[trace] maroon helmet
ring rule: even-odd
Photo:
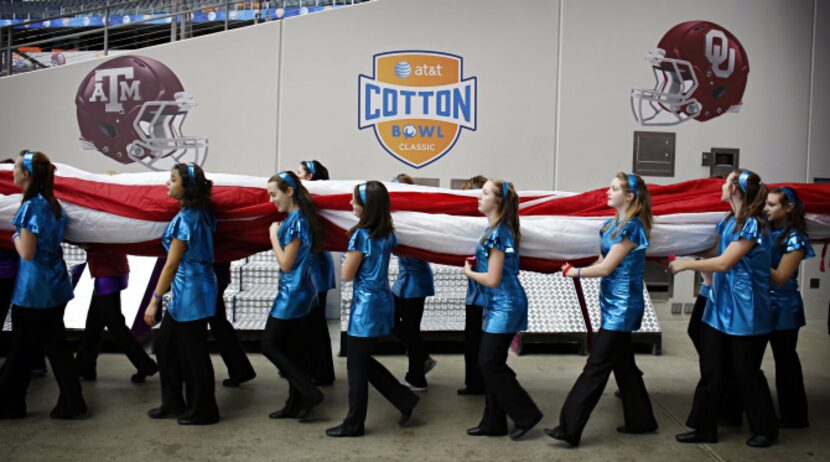
[[[676,25],[665,34],[656,48],[649,53],[646,59],[652,67],[656,82],[653,89],[636,88],[631,91],[631,106],[636,121],[642,125],[674,125],[691,119],[706,121],[728,112],[738,112],[742,104],[742,98],[746,87],[749,70],[748,58],[743,47],[733,34],[717,24],[705,21],[690,21]]]
[[[80,131],[80,140],[84,149],[96,150],[110,158],[124,164],[137,162],[153,170],[167,170],[177,163],[191,161],[203,166],[207,153],[207,138],[182,136],[181,128],[188,113],[196,104],[192,97],[186,93],[177,76],[165,65],[157,60],[140,56],[120,56],[106,61],[95,68],[83,79],[76,96],[77,119]]]

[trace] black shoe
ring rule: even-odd
[[[545,434],[552,438],[556,440],[567,442],[569,444],[574,447],[579,447],[579,441],[571,438],[566,437],[561,429],[562,428],[558,426],[552,429],[546,428],[543,430]]]
[[[304,421],[312,409],[318,405],[323,401],[324,397],[322,393],[318,392],[317,396],[316,396],[309,400],[305,401],[301,408],[300,408],[296,414],[296,417],[302,421]]]
[[[481,428],[480,426],[476,426],[467,430],[467,434],[471,436],[504,436],[508,433],[506,430],[498,432],[491,432]]]
[[[760,448],[770,447],[773,443],[773,439],[767,437],[762,435],[754,435],[746,441],[746,445],[751,447]]]
[[[147,377],[155,375],[159,370],[158,366],[155,364],[150,368],[143,371],[139,371],[132,375],[130,379],[132,383],[144,383]]]
[[[464,396],[469,395],[481,395],[485,394],[483,389],[478,389],[467,387],[465,387],[457,390],[457,394],[460,395]]]
[[[519,427],[521,426],[516,425],[510,433],[509,435],[511,440],[515,441],[519,439],[523,436],[541,420],[543,416],[540,411],[537,417],[533,422],[528,425]]]
[[[222,380],[222,385],[226,387],[234,388],[238,387],[243,383],[253,380],[256,376],[255,373],[249,376],[241,378],[230,378]]]
[[[182,417],[177,418],[177,424],[182,425],[210,425],[215,424],[219,422],[219,417],[217,416],[216,418],[206,419],[197,419]]]
[[[702,434],[695,431],[691,431],[689,432],[681,433],[676,435],[676,441],[683,443],[717,443],[718,441],[717,436],[714,436]]]
[[[614,396],[618,399],[622,399],[622,398],[621,394],[619,390],[617,390],[614,392]]]
[[[621,425],[616,428],[616,431],[620,433],[631,434],[645,434],[652,433],[656,432],[657,428],[649,429],[631,429],[625,425]]]
[[[298,412],[286,406],[286,407],[276,411],[269,414],[269,418],[274,419],[281,419],[296,418],[298,413]]]
[[[325,431],[326,435],[332,437],[358,437],[364,435],[364,429],[362,425],[358,430],[352,431],[346,430],[343,424],[338,426],[330,428]]]
[[[146,414],[151,418],[156,419],[169,418],[176,417],[183,412],[172,412],[168,411],[161,407],[158,408],[154,408],[149,410]]]

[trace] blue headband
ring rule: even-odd
[[[366,183],[363,183],[359,185],[358,190],[361,201],[364,207],[365,205],[366,207],[366,200],[367,202],[366,195]]]
[[[291,187],[295,189],[297,188],[297,185],[294,179],[286,172],[280,172],[276,175],[278,176]]]
[[[798,200],[795,192],[792,188],[788,187],[783,187],[779,188],[781,189],[787,198],[791,205],[798,205],[799,201]]]
[[[195,164],[190,162],[187,166],[188,179],[187,182],[195,185],[196,179]]]
[[[739,185],[741,189],[744,193],[747,193],[747,181],[751,174],[752,176],[752,172],[748,170],[743,170],[739,176]]]
[[[399,179],[397,178],[399,177],[395,177],[390,181],[393,183],[400,183]]]
[[[309,172],[313,176],[315,175],[316,171],[313,160],[307,160],[305,161],[306,167]]]
[[[631,191],[634,196],[635,200],[637,198],[638,194],[637,179],[636,175],[629,173],[627,176],[628,184]]]
[[[509,182],[505,181],[502,184],[502,194],[503,198],[507,198],[509,193],[509,186],[510,188]]]
[[[34,153],[30,151],[26,151],[23,156],[23,165],[25,169],[29,174],[33,173],[33,169],[32,162]]]

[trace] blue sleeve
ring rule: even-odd
[[[815,257],[815,253],[806,236],[796,231],[794,231],[789,234],[787,239],[784,244],[785,248],[785,253],[789,253],[795,251],[803,249],[804,251],[804,255],[803,259],[806,259]]]
[[[633,218],[626,223],[613,241],[614,244],[621,242],[625,237],[636,245],[635,250],[645,249],[650,245],[645,230],[645,228],[640,220],[636,218]]]
[[[288,228],[284,231],[282,242],[283,247],[291,243],[293,240],[297,239],[301,240],[301,244],[308,244],[310,240],[310,233],[306,221],[299,219],[294,219],[289,222],[285,222],[280,226],[285,226]]]
[[[348,243],[347,251],[357,251],[367,255],[370,253],[371,247],[371,243],[368,235],[368,231],[363,228],[358,228],[352,235]]]
[[[516,252],[514,239],[511,231],[506,224],[502,223],[493,230],[484,241],[483,246],[490,249],[495,248],[507,254]]]
[[[40,228],[39,223],[41,222],[35,209],[31,204],[31,201],[24,202],[18,209],[13,220],[13,224],[18,230],[25,229],[36,235],[39,234]]]
[[[703,284],[702,284],[698,293],[699,296],[706,298],[708,298],[711,291],[711,287],[707,285]]]
[[[193,233],[192,226],[185,216],[183,212],[179,212],[173,219],[168,226],[162,238],[177,239],[185,242],[189,242]]]
[[[763,229],[755,218],[748,218],[744,224],[743,227],[736,237],[736,241],[738,239],[752,240],[760,243],[765,236],[763,235],[765,234]]]

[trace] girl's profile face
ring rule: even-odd
[[[623,207],[633,198],[633,194],[625,190],[625,186],[619,178],[615,177],[612,181],[606,193],[607,197],[607,205],[612,208],[619,209]]]
[[[173,168],[170,177],[166,183],[168,196],[174,199],[179,200],[183,197],[184,193],[184,186],[182,178],[177,169]]]
[[[498,205],[498,193],[497,188],[494,182],[488,180],[482,188],[478,198],[478,209],[481,213],[486,215],[491,212],[497,209]]]
[[[354,192],[351,200],[350,203],[352,207],[354,216],[355,216],[359,219],[360,219],[363,213],[364,208],[360,204]]]
[[[295,172],[295,174],[301,179],[299,180],[308,181],[312,180],[312,174],[307,170],[306,166],[302,163],[300,163],[298,167]]]
[[[292,196],[293,194],[293,188],[289,187],[287,193],[280,190],[275,180],[267,184],[267,190],[269,194],[269,200],[276,208],[279,212],[286,213],[290,208],[293,202]]]
[[[767,217],[770,222],[779,222],[785,219],[787,215],[792,209],[792,205],[788,204],[785,208],[782,204],[782,193],[770,193],[768,196],[764,211]]]
[[[14,184],[21,187],[25,187],[25,182],[29,179],[30,175],[25,169],[23,165],[23,156],[19,156],[15,161],[13,171],[13,178]]]

